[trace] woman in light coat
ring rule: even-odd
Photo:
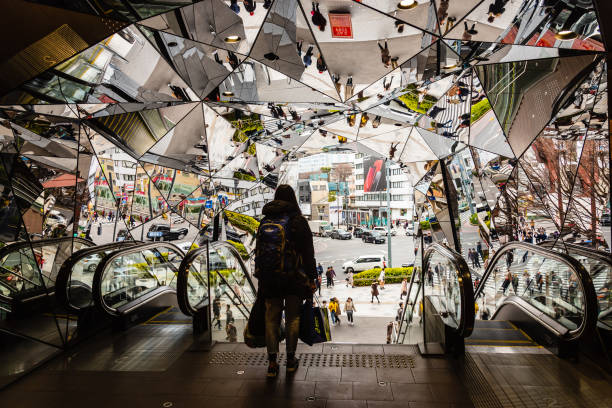
[[[354,325],[353,318],[353,313],[357,311],[354,304],[352,298],[348,297],[345,303],[345,310],[347,314],[347,318],[350,326]]]

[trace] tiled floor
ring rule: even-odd
[[[165,371],[142,371],[142,363],[133,371],[126,371],[124,365],[118,365],[107,352],[101,355],[110,360],[102,363],[100,354],[92,361],[81,355],[63,357],[19,381],[0,393],[2,407],[107,407],[112,406],[141,407],[229,407],[233,408],[252,407],[325,407],[329,408],[376,407],[473,407],[467,391],[453,372],[451,361],[444,358],[424,359],[419,356],[416,348],[411,346],[353,345],[318,345],[314,347],[300,346],[301,352],[334,354],[364,353],[368,355],[381,354],[410,356],[415,368],[355,367],[300,367],[294,375],[288,377],[283,369],[277,380],[266,379],[266,364],[246,366],[209,363],[213,352],[261,352],[247,348],[242,344],[218,344],[209,352],[184,351]],[[138,357],[146,360],[146,354]],[[97,370],[94,364],[101,364]]]
[[[240,343],[217,343],[210,352],[190,351],[191,334],[183,328],[156,326],[152,328],[140,327],[84,344],[75,350],[59,357],[0,392],[0,407],[86,407],[200,407],[213,408],[274,407],[361,408],[429,407],[612,407],[612,388],[609,376],[590,366],[561,359],[546,353],[527,354],[468,352],[463,358],[441,357],[423,358],[415,346],[380,345],[320,344],[310,347],[299,343],[298,354],[303,353],[302,365],[294,375],[288,376],[282,369],[278,380],[267,380],[265,357],[262,350],[253,350]]]

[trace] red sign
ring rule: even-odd
[[[350,14],[329,13],[328,15],[330,23],[331,28],[332,38],[353,38],[352,23]]]

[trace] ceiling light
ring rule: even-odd
[[[234,96],[234,93],[230,91],[224,91],[223,94],[223,96],[231,97]]]
[[[576,38],[577,37],[577,33],[571,30],[562,30],[555,34],[555,38],[559,40],[572,40]]]
[[[241,41],[241,37],[237,35],[233,35],[226,37],[224,40],[225,43],[236,43],[240,41]]]
[[[406,10],[412,9],[418,6],[418,4],[416,0],[402,0],[397,4],[397,8],[399,9]]]

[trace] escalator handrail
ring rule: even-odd
[[[457,279],[459,284],[461,299],[461,316],[458,328],[454,330],[461,337],[469,337],[473,330],[475,322],[475,298],[470,269],[464,258],[458,253],[452,249],[439,243],[431,243],[424,254],[423,265],[423,274],[428,271],[430,258],[436,252],[440,253],[452,261],[457,271]],[[421,278],[423,286],[425,279]]]
[[[501,246],[489,261],[488,266],[482,277],[478,288],[476,289],[475,298],[478,298],[485,288],[487,280],[494,270],[497,264],[510,250],[521,249],[566,263],[571,268],[578,278],[578,282],[584,296],[584,317],[580,326],[573,330],[569,330],[564,340],[571,341],[576,340],[581,337],[584,333],[590,333],[596,326],[598,318],[598,306],[596,294],[590,274],[586,270],[583,265],[574,258],[566,253],[552,250],[541,246],[518,241],[512,241]]]
[[[256,291],[247,268],[236,248],[230,244],[223,241],[215,241],[206,246],[202,246],[199,248],[189,251],[180,265],[177,280],[177,299],[180,310],[186,315],[191,316],[195,315],[198,311],[189,304],[187,293],[188,283],[188,279],[192,263],[197,259],[204,254],[210,259],[208,252],[214,250],[215,247],[226,247],[238,261],[240,267],[242,268],[253,293],[256,293]],[[206,280],[208,283],[208,266],[207,264]]]
[[[397,331],[398,335],[396,340],[400,341],[399,340],[399,336],[401,335],[401,331],[409,304],[410,299],[410,295],[412,291],[413,284],[415,281],[415,277],[417,274],[416,269],[416,265],[413,265],[410,282],[406,294],[406,298],[399,325]],[[410,313],[414,313],[413,312],[414,305],[413,305]],[[416,297],[414,303],[418,303]],[[418,297],[418,291],[417,294]]]
[[[60,268],[56,277],[56,287],[55,294],[58,304],[63,306],[67,310],[78,312],[81,308],[76,307],[70,303],[68,283],[71,281],[73,267],[84,258],[88,256],[107,251],[114,252],[113,250],[126,248],[142,243],[138,241],[119,241],[97,246],[85,248],[75,252],[65,260]]]
[[[548,249],[557,248],[563,250],[564,245],[568,250],[563,252],[570,254],[574,252],[579,255],[588,258],[592,258],[605,263],[612,268],[612,254],[603,251],[592,249],[578,245],[573,244],[564,242],[563,241],[562,245],[554,246],[556,241],[549,240],[538,243],[538,245]]]
[[[154,250],[161,246],[165,247],[169,247],[182,256],[184,261],[185,256],[184,252],[177,246],[169,242],[153,242],[147,243],[133,245],[127,248],[117,250],[106,255],[101,259],[94,273],[92,288],[92,296],[94,301],[95,307],[107,315],[118,317],[122,314],[116,309],[105,304],[102,294],[102,278],[108,264],[109,264],[117,258],[132,253],[136,253],[145,250],[153,249]],[[134,299],[135,303],[139,299]]]
[[[65,242],[79,242],[91,246],[95,246],[95,243],[92,241],[84,238],[78,237],[72,237],[64,237],[36,240],[19,241],[11,243],[0,248],[0,260],[12,252],[25,248],[36,248],[51,245],[56,243],[59,244]]]

